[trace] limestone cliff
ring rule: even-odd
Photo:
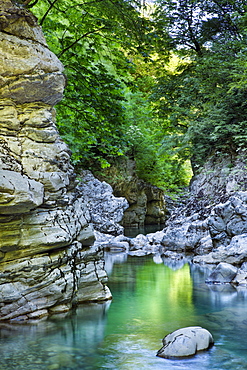
[[[136,166],[135,161],[125,158],[119,158],[115,159],[114,163],[111,167],[104,170],[104,173],[99,175],[100,180],[105,180],[112,186],[115,197],[123,197],[128,201],[129,207],[125,209],[123,218],[122,218],[121,223],[125,228],[132,227],[138,228],[147,225],[157,225],[165,223],[168,217],[169,213],[168,207],[163,190],[139,178],[137,174],[135,166]]]
[[[70,163],[70,154],[68,148],[60,138],[55,125],[55,114],[54,105],[62,99],[65,82],[62,64],[48,48],[41,29],[37,24],[35,17],[26,9],[18,7],[8,0],[1,0],[0,9],[0,320],[38,318],[54,312],[67,311],[73,304],[84,301],[109,299],[111,295],[105,284],[106,279],[101,252],[94,247],[88,247],[95,241],[89,213],[77,189],[73,169]]]
[[[163,238],[161,242],[164,248],[174,251],[190,252],[198,256],[193,259],[194,262],[211,264],[222,262],[226,262],[239,265],[247,260],[247,250],[246,246],[247,230],[247,192],[246,149],[242,148],[235,153],[226,153],[218,152],[207,160],[202,168],[198,170],[191,183],[191,189],[190,198],[176,210],[167,223]]]

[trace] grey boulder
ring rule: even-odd
[[[199,351],[205,350],[209,348],[213,345],[214,341],[211,333],[207,330],[198,326],[193,327],[188,327],[179,329],[169,334],[163,338],[163,347],[157,352],[157,356],[165,358],[180,357],[185,357],[195,355]]]
[[[234,279],[237,274],[238,270],[237,267],[234,266],[228,263],[222,262],[217,265],[217,266],[211,273],[206,281],[206,283],[229,283]]]

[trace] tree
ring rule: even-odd
[[[190,148],[193,158],[193,162],[198,166],[202,164],[208,156],[216,151],[235,151],[240,145],[246,145],[247,128],[246,123],[246,84],[241,76],[246,62],[246,14],[247,6],[245,1],[227,1],[219,0],[201,1],[189,0],[169,1],[157,0],[158,6],[156,16],[158,20],[162,17],[166,19],[167,26],[173,41],[172,50],[180,58],[176,68],[171,72],[166,70],[158,80],[153,96],[157,109],[159,118],[168,123],[168,131],[177,133],[176,137],[183,143],[187,143],[186,150]]]
[[[109,166],[111,157],[121,155],[127,150],[128,142],[125,134],[127,125],[124,112],[125,90],[133,84],[129,71],[134,67],[128,57],[128,53],[135,53],[143,48],[143,35],[142,28],[146,27],[146,22],[137,9],[141,6],[139,1],[109,0],[102,1],[70,0],[40,0],[33,9],[40,20],[49,46],[58,56],[64,65],[67,78],[67,86],[65,92],[65,98],[57,108],[57,121],[60,132],[71,148],[75,164],[92,168]]]

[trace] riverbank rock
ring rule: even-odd
[[[244,148],[234,153],[218,153],[208,159],[202,168],[196,169],[196,173],[191,182],[190,188],[190,192],[187,196],[182,197],[180,206],[175,209],[170,219],[166,222],[166,226],[162,243],[164,250],[168,250],[193,253],[196,257],[192,260],[195,262],[215,263],[226,262],[240,265],[245,259],[245,239],[247,220],[246,164],[247,152]]]
[[[198,263],[202,263],[215,264],[223,261],[238,266],[246,260],[247,256],[247,192],[238,192],[229,198],[227,202],[219,204],[213,208],[208,220],[208,226],[213,246],[213,250],[208,254],[194,257],[193,262]]]
[[[217,264],[223,261],[238,266],[246,260],[247,256],[247,234],[244,234],[233,237],[229,245],[225,246],[222,246],[218,248],[206,255],[196,256],[192,259],[194,263],[207,264]]]
[[[122,218],[121,224],[126,227],[140,227],[146,224],[160,224],[164,223],[167,218],[167,214],[164,195],[163,191],[157,187],[147,183],[140,179],[134,177],[127,181],[121,182],[114,186],[114,194],[126,198],[130,206],[125,210],[123,220]]]
[[[196,213],[191,216],[187,217],[180,217],[170,222],[168,226],[164,231],[163,237],[161,241],[161,246],[162,244],[164,250],[168,250],[180,252],[195,252],[197,248],[200,252],[203,251],[207,251],[212,249],[212,244],[208,240],[209,235],[209,231],[208,227],[207,220],[200,220],[200,216]]]
[[[227,202],[218,204],[219,205],[215,206],[209,218],[208,222],[210,234],[213,242],[214,248],[217,248],[221,246],[226,246],[230,244],[231,240],[234,236],[247,233],[247,192],[238,192],[231,196]]]
[[[194,327],[190,327],[184,328],[177,330],[172,333],[168,334],[163,340],[163,347],[158,351],[157,356],[165,358],[180,357],[185,357],[195,355],[199,351],[205,350],[209,348],[213,345],[214,341],[212,336],[210,332],[203,328],[198,326]]]
[[[222,262],[217,265],[217,266],[211,273],[206,281],[206,283],[229,283],[236,277],[238,269],[232,265],[227,263]]]
[[[53,312],[70,309],[73,304],[84,301],[109,299],[111,295],[106,285],[106,275],[104,268],[102,251],[99,247],[91,247],[95,239],[90,213],[76,186],[74,170],[70,162],[70,152],[67,146],[61,139],[56,128],[54,105],[62,99],[65,82],[62,64],[48,48],[41,29],[37,24],[36,19],[28,10],[14,5],[9,0],[2,0],[0,6],[1,15],[0,24],[0,52],[1,56],[0,81],[0,275],[1,279],[0,290],[0,320],[22,320],[39,318]]]
[[[240,287],[246,287],[247,285],[247,262],[244,262],[239,269],[238,268],[237,274],[231,282],[233,284]]]

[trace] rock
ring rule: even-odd
[[[121,224],[125,227],[135,227],[139,228],[146,224],[163,224],[167,218],[167,212],[164,192],[163,190],[144,181],[138,178],[136,173],[135,162],[132,160],[119,158],[119,163],[114,166],[106,173],[107,177],[113,179],[112,184],[115,196],[127,198],[129,206],[125,211]]]
[[[150,233],[146,235],[147,238],[149,243],[152,244],[160,245],[162,240],[164,236],[164,230],[160,230],[162,231],[158,231],[154,233]]]
[[[164,223],[166,220],[168,211],[167,211],[165,198],[163,190],[155,186],[148,183],[145,183],[144,190],[145,188],[145,193],[147,197],[147,208],[145,218],[145,224],[150,225],[155,225]]]
[[[115,197],[113,194],[113,190],[111,186],[104,181],[102,182],[95,178],[90,171],[82,171],[82,181],[79,187],[79,189],[88,208],[91,217],[91,221],[95,229],[96,230],[102,233],[118,235],[123,233],[123,228],[118,223],[123,219],[124,210],[128,208],[128,203],[126,199],[122,197]]]
[[[158,351],[157,356],[165,358],[180,357],[185,357],[195,355],[198,351],[207,350],[213,345],[214,341],[212,336],[210,332],[203,328],[197,326],[195,327],[190,327],[179,329],[167,335],[163,340],[163,347]]]
[[[139,234],[134,238],[130,240],[130,251],[139,250],[137,249],[142,249],[150,244],[149,243],[147,236],[143,235],[144,234]]]
[[[189,217],[183,217],[179,218],[172,222],[170,222],[169,226],[165,229],[163,238],[161,243],[165,248],[173,251],[184,252],[193,251],[200,246],[201,240],[209,235],[207,224],[207,220],[200,221],[198,214],[195,214]]]
[[[192,259],[194,263],[199,263],[216,264],[224,261],[231,264],[235,265],[239,265],[245,261],[247,257],[247,234],[238,235],[233,237],[229,245],[225,246],[218,247],[215,251],[210,252],[208,255],[196,256]]]
[[[36,208],[42,204],[44,200],[44,187],[41,183],[34,180],[28,178],[19,173],[14,171],[2,170],[0,168],[0,214],[13,214],[24,213],[28,212],[32,209]]]
[[[209,232],[206,236],[201,238],[198,243],[195,250],[195,254],[197,254],[201,255],[205,253],[210,253],[213,249],[213,243],[210,235]]]
[[[244,262],[238,270],[236,275],[231,282],[233,284],[241,287],[242,286],[247,286],[247,262]]]
[[[142,185],[140,185],[139,180],[132,179],[128,182],[126,182],[116,185],[114,191],[115,194],[124,196],[127,200],[129,205],[128,210],[127,208],[125,212],[122,221],[122,225],[126,227],[139,227],[145,225],[145,218],[147,210],[147,195],[146,195]]]
[[[204,205],[215,205],[222,202],[224,203],[227,199],[237,191],[247,191],[246,157],[246,148],[240,149],[234,153],[232,151],[229,153],[225,153],[219,152],[211,156],[206,162],[202,168],[198,169],[194,169],[196,173],[192,180],[190,187],[191,193],[195,199],[204,201]]]
[[[156,253],[158,254],[154,254],[153,258],[153,262],[156,264],[163,264],[163,260],[160,254]]]
[[[149,254],[151,254],[151,252],[140,249],[138,250],[130,251],[128,254],[131,256],[135,256],[140,257],[145,256]]]
[[[238,269],[230,264],[222,262],[217,265],[217,266],[211,273],[206,281],[206,283],[229,283],[234,279],[237,274]]]
[[[247,153],[246,149],[241,149],[234,153],[219,153],[210,157],[202,168],[194,168],[195,174],[191,182],[190,189],[190,195],[185,199],[182,198],[180,206],[174,210],[172,216],[167,220],[162,243],[164,250],[180,251],[184,251],[192,253],[198,256],[193,258],[193,262],[200,263],[215,264],[221,262],[225,262],[236,265],[240,265],[246,258],[245,243],[245,234],[247,234],[247,206],[246,157]]]
[[[62,64],[48,48],[41,29],[37,24],[36,19],[28,10],[17,6],[8,0],[0,1],[0,50],[1,54],[0,87],[0,281],[0,320],[19,320],[38,319],[51,313],[64,311],[81,302],[111,299],[111,294],[106,286],[107,278],[104,268],[102,248],[98,245],[92,246],[95,239],[94,230],[90,221],[90,213],[75,180],[75,173],[70,161],[70,151],[65,143],[60,139],[55,123],[55,110],[53,106],[62,99],[65,82]],[[107,207],[112,207],[108,202]]]
[[[129,247],[129,244],[126,242],[111,242],[113,243],[106,244],[104,245],[104,249],[108,252],[115,253],[124,252],[128,251]]]
[[[195,213],[187,217],[183,216],[183,212],[181,211],[182,215],[173,217],[167,222],[167,226],[163,231],[164,234],[161,243],[164,251],[168,250],[180,252],[189,252],[197,255],[192,259],[193,263],[199,263],[216,264],[223,261],[235,265],[239,265],[246,260],[247,256],[246,238],[247,232],[247,192],[237,192],[228,199],[225,203],[221,203],[212,208],[210,215],[203,219],[201,213]]]
[[[247,284],[247,272],[240,269],[237,273],[237,275],[235,277],[231,282],[233,284],[239,286],[245,286],[246,288]]]
[[[99,250],[92,248],[86,251],[82,249],[80,244],[76,243],[69,248],[69,250],[59,251],[52,254],[47,253],[17,260],[6,263],[0,273],[1,282],[0,299],[1,304],[0,311],[1,320],[20,320],[25,316],[33,319],[35,311],[46,310],[48,316],[50,308],[52,312],[56,311],[56,306],[65,305],[71,309],[72,304],[89,301],[110,299],[111,295],[108,288],[103,289],[106,281],[106,274],[103,268],[102,255],[99,254]]]
[[[174,252],[170,251],[166,251],[162,253],[161,252],[161,256],[163,263],[171,269],[175,271],[181,269],[187,262],[188,264],[189,259],[184,256],[184,254]]]
[[[234,236],[242,234],[247,233],[247,192],[239,192],[230,197],[226,203],[222,203],[216,206],[212,212],[209,218],[208,223],[210,232],[213,242],[214,247],[217,248],[221,246],[227,246],[231,240]]]

